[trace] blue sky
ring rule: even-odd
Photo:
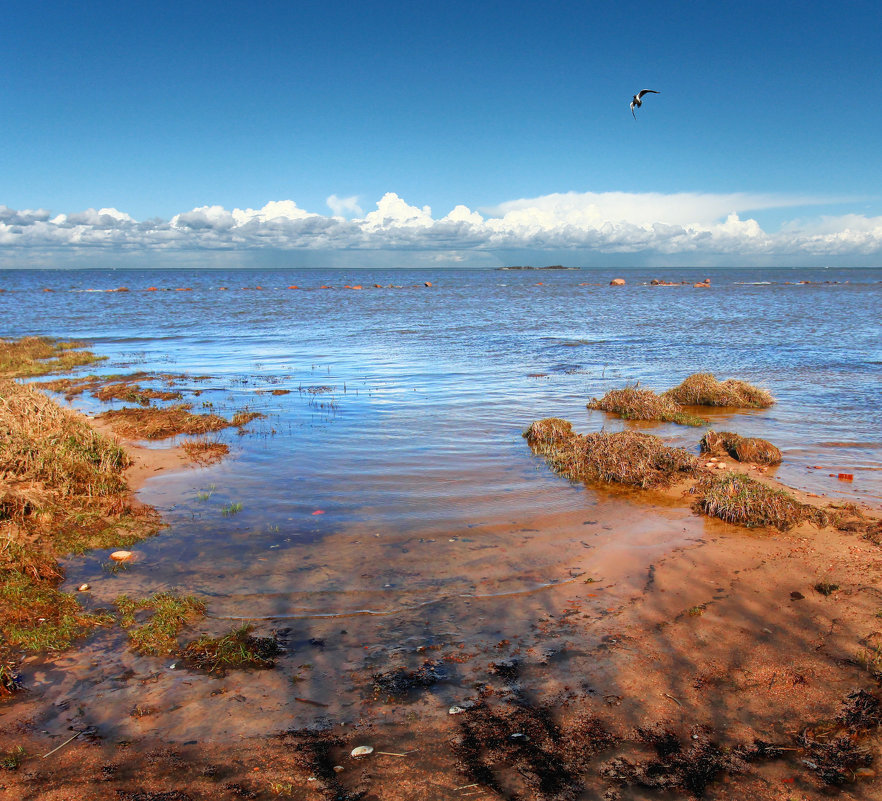
[[[524,255],[588,265],[614,257],[640,263],[882,263],[882,103],[875,88],[882,70],[880,14],[873,2],[820,3],[581,2],[383,3],[32,3],[6,9],[0,40],[6,63],[0,87],[0,266],[124,263],[146,253],[192,262],[200,253],[246,263],[254,252],[279,253],[279,265],[305,261],[356,264],[363,256],[489,264]],[[641,88],[659,89],[632,118],[627,104]]]

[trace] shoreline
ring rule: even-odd
[[[234,797],[243,788],[259,797],[331,797],[436,798],[473,784],[474,798],[504,798],[507,785],[530,791],[539,757],[521,755],[535,768],[519,773],[514,751],[498,761],[461,752],[473,727],[510,721],[517,729],[551,714],[565,733],[558,744],[564,751],[585,736],[575,723],[587,716],[601,719],[612,740],[570,777],[590,795],[540,794],[536,798],[590,797],[591,792],[616,791],[625,799],[633,786],[601,775],[613,758],[646,759],[648,729],[665,727],[687,746],[698,727],[712,742],[731,747],[757,738],[797,748],[789,731],[834,719],[844,698],[856,688],[879,693],[872,673],[882,640],[876,633],[882,600],[882,555],[877,546],[840,532],[802,525],[790,532],[751,532],[705,518],[699,540],[679,546],[637,571],[644,578],[598,615],[584,613],[594,586],[584,583],[552,588],[543,599],[546,611],[531,642],[465,656],[479,685],[464,702],[475,706],[451,716],[442,690],[416,684],[405,700],[375,698],[360,706],[354,723],[322,725],[324,702],[311,701],[305,689],[294,701],[312,714],[321,736],[309,726],[280,739],[282,729],[195,744],[185,739],[151,735],[148,727],[135,748],[84,734],[53,755],[49,764],[27,760],[19,770],[0,772],[0,788],[39,799],[98,797],[115,790],[122,794],[179,792],[181,797]],[[718,768],[704,790],[704,798],[780,798],[781,786],[820,799],[825,791],[815,772],[795,759],[780,758],[735,775]],[[40,719],[39,700],[32,693],[0,706],[0,753],[24,742],[29,756],[50,751],[67,736],[40,737],[27,722]],[[125,473],[133,492],[157,472],[185,466],[181,449],[149,449],[121,442],[136,463]],[[842,798],[860,798],[875,782],[875,767],[868,767],[840,792]],[[356,760],[347,756],[349,748],[369,742],[393,755]],[[231,674],[216,686],[225,692],[247,693],[248,674]],[[323,776],[321,753],[332,754],[345,770]],[[356,684],[370,684],[370,668],[352,665]],[[814,592],[813,586],[825,581],[839,585],[830,595]],[[862,740],[879,759],[877,736]],[[544,654],[537,644],[554,642],[553,654]],[[542,744],[543,760],[556,753],[550,744]],[[792,492],[806,502],[822,502],[806,493]],[[458,657],[448,653],[441,662],[452,666]],[[772,485],[778,484],[759,472],[755,477]],[[660,494],[676,500],[677,489]]]

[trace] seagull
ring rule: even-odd
[[[630,106],[632,113],[636,121],[636,116],[634,112],[635,107],[642,107],[642,98],[648,93],[661,93],[655,90],[646,90],[644,89],[632,97],[632,102],[631,100]]]

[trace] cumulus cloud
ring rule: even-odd
[[[363,210],[358,204],[358,196],[352,196],[344,198],[340,198],[336,194],[332,194],[326,199],[326,203],[334,215],[340,217],[360,215],[363,214]]]
[[[197,252],[210,250],[421,251],[463,258],[463,254],[509,251],[568,251],[581,254],[632,254],[636,264],[641,258],[725,256],[744,261],[754,257],[882,256],[882,218],[851,214],[792,220],[774,231],[765,231],[751,214],[771,209],[800,209],[838,199],[743,193],[721,194],[681,193],[561,193],[512,201],[478,211],[458,204],[447,215],[435,217],[430,206],[413,206],[394,192],[386,193],[367,214],[357,204],[358,197],[326,199],[333,216],[305,211],[292,200],[272,201],[259,209],[227,209],[218,205],[206,205],[174,215],[170,220],[138,221],[113,207],[53,215],[44,209],[18,211],[0,205],[0,242],[6,261],[18,251],[87,249]]]

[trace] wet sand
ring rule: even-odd
[[[324,539],[321,552],[335,557],[298,574],[304,600],[303,613],[257,622],[256,634],[274,633],[286,649],[275,669],[214,677],[182,670],[173,661],[140,656],[127,650],[125,633],[115,627],[54,658],[29,658],[22,667],[27,692],[0,706],[0,754],[21,745],[29,755],[16,770],[0,770],[0,797],[45,799],[324,798],[671,798],[623,778],[617,757],[636,764],[660,752],[648,732],[665,730],[677,737],[683,750],[706,742],[725,747],[752,744],[755,738],[787,747],[780,758],[745,764],[743,771],[715,770],[703,791],[704,798],[823,798],[828,792],[796,738],[807,727],[834,720],[846,695],[860,688],[879,693],[873,671],[882,669],[882,549],[856,535],[804,526],[790,532],[748,531],[694,515],[680,489],[665,494],[606,492],[580,510],[538,518],[491,522],[430,536],[378,535],[367,523]],[[136,486],[158,472],[187,469],[180,453],[126,445],[137,461],[129,480]],[[208,599],[210,616],[201,628],[222,632],[249,600],[232,592],[229,598]],[[839,789],[840,798],[879,798],[873,765]],[[309,547],[280,552],[271,569],[284,577],[309,563]],[[109,604],[114,597],[112,582],[94,587],[92,605]],[[610,737],[593,739],[586,718],[597,718]],[[879,735],[861,739],[860,747],[879,758]],[[235,583],[247,588],[249,570],[268,567],[243,564]],[[334,616],[335,590],[345,588],[344,614]],[[356,760],[348,752],[365,743],[376,751]],[[821,581],[840,585],[827,597],[813,588]],[[78,731],[84,732],[52,755],[41,758]],[[327,596],[320,610],[308,607],[322,592]]]

